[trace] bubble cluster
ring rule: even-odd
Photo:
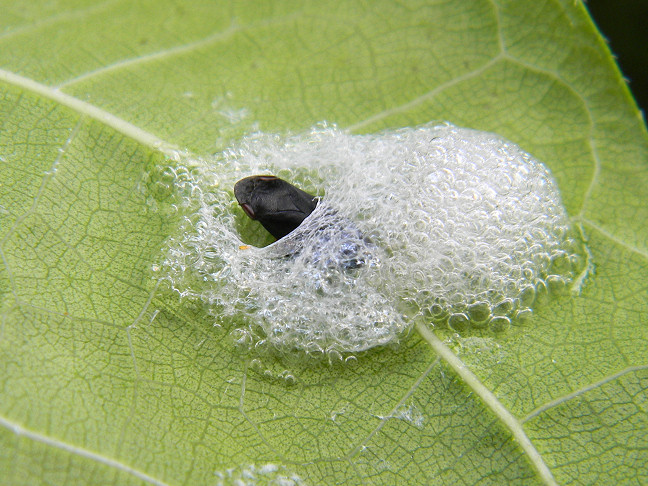
[[[271,463],[267,463],[261,465],[247,464],[229,468],[225,470],[214,472],[215,485],[220,486],[228,485],[241,486],[256,486],[260,485],[277,486],[298,486],[304,484],[304,481],[296,474],[289,471],[285,466]]]
[[[515,145],[495,135],[445,124],[420,126],[368,135],[352,135],[324,124],[303,135],[287,138],[256,133],[215,158],[167,169],[179,197],[177,204],[185,217],[181,235],[171,240],[159,273],[184,297],[203,300],[221,322],[234,322],[233,339],[241,347],[266,347],[285,353],[299,351],[314,355],[327,355],[330,362],[343,361],[347,355],[398,341],[417,317],[461,332],[472,327],[486,327],[497,333],[529,317],[537,297],[569,286],[579,259],[556,184],[547,168]],[[233,196],[233,185],[242,177],[270,173],[322,198],[317,208],[291,235],[261,248],[267,237],[242,213]]]

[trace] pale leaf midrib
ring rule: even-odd
[[[525,432],[521,424],[503,405],[497,398],[443,342],[429,329],[421,322],[416,322],[416,328],[418,332],[440,358],[447,364],[476,395],[480,397],[484,404],[502,423],[509,431],[526,454],[527,458],[538,474],[544,484],[553,486],[557,485],[552,473]]]
[[[23,437],[67,452],[73,454],[93,460],[99,463],[118,470],[138,478],[147,483],[159,486],[169,486],[163,481],[155,478],[139,470],[121,462],[101,454],[91,451],[87,449],[72,445],[55,438],[27,429],[16,423],[0,415],[0,426],[8,430],[13,433],[18,437]]]
[[[80,115],[93,119],[111,128],[129,138],[141,144],[170,157],[176,158],[180,152],[178,147],[157,137],[157,136],[138,127],[98,107],[33,80],[0,68],[0,81],[4,82],[51,100],[76,112]]]

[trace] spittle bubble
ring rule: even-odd
[[[302,135],[285,138],[256,133],[211,160],[192,160],[163,174],[165,184],[173,174],[180,209],[185,217],[181,235],[170,240],[159,272],[181,295],[202,301],[217,315],[220,323],[233,322],[233,342],[244,349],[272,349],[281,353],[302,353],[327,358],[332,364],[372,347],[397,343],[416,317],[463,332],[475,326],[497,333],[506,331],[518,316],[526,322],[534,305],[569,285],[579,259],[555,180],[545,166],[517,146],[493,134],[447,125],[425,125],[369,135],[353,135],[323,124]],[[261,249],[254,244],[261,240],[236,203],[231,190],[238,179],[257,174],[273,174],[322,199],[315,210],[293,233]],[[351,246],[363,256],[365,264],[352,270],[340,260],[341,250]]]

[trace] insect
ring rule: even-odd
[[[251,219],[259,221],[267,231],[279,240],[295,230],[315,209],[319,203],[319,198],[311,195],[283,180],[271,175],[249,176],[237,182],[234,187],[234,195],[244,211]],[[323,263],[327,266],[340,266],[346,269],[354,269],[363,266],[371,255],[362,251],[368,243],[352,222],[337,215],[335,211],[325,210],[323,214],[324,222],[318,229],[317,245],[310,257],[311,263]],[[294,242],[289,242],[286,256],[299,254],[299,249],[294,247]]]
[[[282,238],[297,228],[307,216],[311,214],[317,206],[319,199],[277,177],[271,175],[249,176],[235,183],[234,190],[235,197],[242,208],[251,219],[259,221],[268,232],[277,239]]]

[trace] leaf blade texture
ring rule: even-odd
[[[90,2],[73,0],[60,2],[0,3],[0,381],[0,467],[2,484],[209,484],[246,478],[261,484],[280,479],[309,484],[344,482],[349,484],[638,483],[647,481],[648,264],[648,140],[645,124],[605,44],[580,3],[491,1],[449,2],[319,2],[298,6],[282,2]],[[269,357],[260,367],[241,358],[203,309],[160,290],[149,271],[176,225],[164,193],[158,194],[156,212],[140,189],[156,166],[168,164],[177,147],[202,155],[220,151],[255,127],[267,132],[303,131],[323,119],[360,134],[436,120],[498,133],[522,146],[552,169],[573,224],[585,234],[595,272],[584,279],[578,296],[554,299],[538,307],[533,324],[503,335],[454,336],[445,330],[434,330],[443,348],[455,355],[476,381],[469,380],[416,330],[397,350],[381,350],[359,358],[355,367],[304,364],[289,367],[295,383],[287,385],[285,363]],[[532,457],[516,438],[525,436],[539,455]],[[500,410],[513,417],[508,426]]]

